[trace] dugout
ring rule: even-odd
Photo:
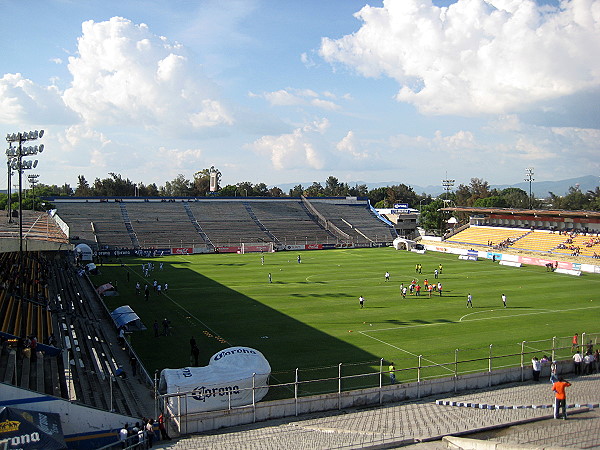
[[[178,369],[165,369],[161,372],[158,391],[162,394],[173,394],[191,392],[186,399],[182,399],[180,406],[178,396],[173,396],[168,399],[168,404],[172,411],[178,411],[180,407],[185,407],[189,413],[226,409],[230,407],[250,405],[255,401],[260,401],[268,392],[268,384],[271,368],[269,363],[260,351],[246,347],[231,347],[218,352],[211,357],[208,366],[200,367],[186,367]]]

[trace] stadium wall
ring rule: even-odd
[[[23,239],[23,251],[50,251],[71,250],[74,248],[73,244],[62,243],[35,239]],[[20,248],[19,238],[7,238],[9,237],[0,239],[0,253],[9,252],[18,252]]]
[[[422,398],[476,389],[480,389],[510,383],[529,381],[533,376],[529,366],[500,369],[489,372],[482,372],[402,384],[396,384],[364,389],[282,400],[261,402],[249,406],[220,411],[192,414],[181,417],[180,430],[181,434],[196,433],[234,426],[316,412],[373,406],[395,402],[417,400]],[[572,361],[559,361],[559,370],[561,374],[572,372],[573,366]],[[542,377],[549,376],[549,367],[544,367]]]

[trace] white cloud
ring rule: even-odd
[[[349,155],[355,159],[365,159],[369,157],[368,152],[359,150],[360,144],[357,140],[353,131],[349,131],[343,139],[339,141],[336,145],[336,149],[343,154]]]
[[[324,167],[324,162],[316,143],[319,139],[315,139],[318,135],[322,135],[330,125],[327,119],[312,122],[302,127],[296,129],[291,133],[274,136],[264,136],[254,142],[250,147],[256,152],[260,154],[266,155],[270,158],[272,165],[276,170],[305,168],[307,166],[313,169],[320,169]]]
[[[79,114],[83,121],[91,125],[104,125],[108,124],[131,125],[176,132],[213,127],[217,125],[231,125],[233,120],[227,109],[217,97],[215,85],[188,58],[184,48],[178,43],[169,42],[166,38],[153,35],[145,24],[137,25],[124,18],[114,17],[108,21],[102,22],[87,21],[82,24],[83,35],[78,39],[78,55],[69,57],[68,68],[73,77],[72,85],[64,93],[64,99],[67,105]]]
[[[354,68],[359,73],[368,77],[389,76],[400,84],[397,100],[414,104],[422,113],[474,115],[482,113],[504,113],[518,111],[537,102],[556,98],[600,86],[600,58],[592,56],[600,54],[600,0],[582,0],[562,1],[557,7],[539,6],[532,0],[459,0],[448,7],[437,7],[429,0],[384,0],[382,7],[364,6],[355,16],[364,22],[357,32],[338,39],[323,38],[319,52],[325,60]]]
[[[40,86],[18,74],[5,74],[0,80],[0,122],[19,125],[35,123],[59,123],[73,118],[73,114],[66,108],[56,87],[52,86]]]
[[[288,88],[270,92],[265,92],[262,94],[249,93],[249,97],[261,97],[268,101],[273,106],[313,106],[322,109],[332,111],[340,109],[340,106],[331,100],[320,98],[323,97],[330,99],[336,98],[331,92],[324,92],[322,96],[313,90],[309,89],[300,89]]]

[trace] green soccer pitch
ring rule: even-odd
[[[147,331],[131,333],[131,341],[150,374],[157,369],[184,367],[190,364],[190,338],[194,336],[200,348],[200,365],[206,365],[211,355],[226,347],[240,345],[259,349],[271,363],[274,381],[292,381],[294,368],[303,368],[302,377],[313,378],[338,375],[338,363],[344,363],[344,374],[378,371],[380,358],[394,362],[397,368],[418,366],[418,356],[422,355],[422,365],[453,362],[458,348],[462,359],[488,357],[490,343],[494,354],[520,353],[522,340],[531,342],[559,336],[563,345],[569,345],[567,338],[577,332],[600,333],[600,275],[586,274],[578,277],[547,272],[545,267],[527,266],[516,268],[501,266],[488,260],[474,262],[459,260],[456,255],[429,252],[423,255],[389,248],[297,252],[264,253],[264,266],[260,254],[173,255],[148,259],[129,258],[106,260],[99,275],[91,277],[94,284],[117,281],[119,296],[105,298],[108,309],[129,304],[148,327]],[[443,283],[443,293],[400,296],[400,283],[408,285],[414,277],[422,286],[425,279]],[[144,282],[151,287],[154,279],[169,286],[168,292],[158,295],[153,291],[146,302],[143,293]],[[173,327],[170,335],[154,337],[153,323],[156,319],[160,325],[168,317]],[[150,261],[156,266],[145,279],[140,264]],[[525,351],[547,351],[548,346],[540,347],[528,342]],[[436,375],[452,374],[452,367],[436,368]],[[474,365],[473,370],[487,370],[487,361]],[[142,295],[135,295],[135,284],[138,280],[142,286]],[[442,263],[443,269],[438,279],[434,280],[434,271]],[[473,297],[473,308],[465,307],[468,293]],[[501,296],[504,292],[507,298],[507,308],[503,307]],[[359,308],[360,295],[365,297],[364,308]],[[415,264],[422,264],[422,273],[416,273]],[[390,272],[390,281],[385,281],[385,271]],[[317,369],[332,366],[327,371]]]

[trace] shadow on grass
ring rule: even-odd
[[[210,357],[224,348],[241,345],[257,349],[263,353],[272,367],[272,384],[293,382],[295,378],[295,368],[303,368],[302,380],[336,377],[339,363],[356,364],[360,362],[362,373],[378,373],[378,366],[364,361],[378,362],[378,357],[357,347],[310,326],[188,268],[170,267],[168,275],[155,271],[149,278],[162,278],[158,282],[167,281],[171,289],[168,294],[157,295],[151,292],[149,301],[145,302],[144,295],[135,295],[135,282],[145,283],[139,268],[141,263],[130,262],[127,267],[105,267],[102,278],[117,280],[121,291],[121,296],[114,298],[106,297],[105,302],[110,310],[123,305],[129,305],[140,317],[148,330],[131,333],[131,341],[150,375],[157,370],[190,366],[190,338],[194,337],[200,349],[199,365],[207,365]],[[302,394],[337,391],[337,380],[331,380],[321,383],[302,385]],[[169,319],[176,335],[154,337],[153,325],[155,321],[162,327],[162,320]],[[344,293],[312,294],[294,294],[296,298],[312,297],[348,297]],[[290,395],[289,388],[279,388],[270,393],[268,398],[279,398]],[[365,379],[347,380],[347,389],[361,387]],[[130,280],[127,284],[127,270],[130,270]],[[385,308],[378,305],[370,308]],[[235,266],[239,264],[220,264]]]

